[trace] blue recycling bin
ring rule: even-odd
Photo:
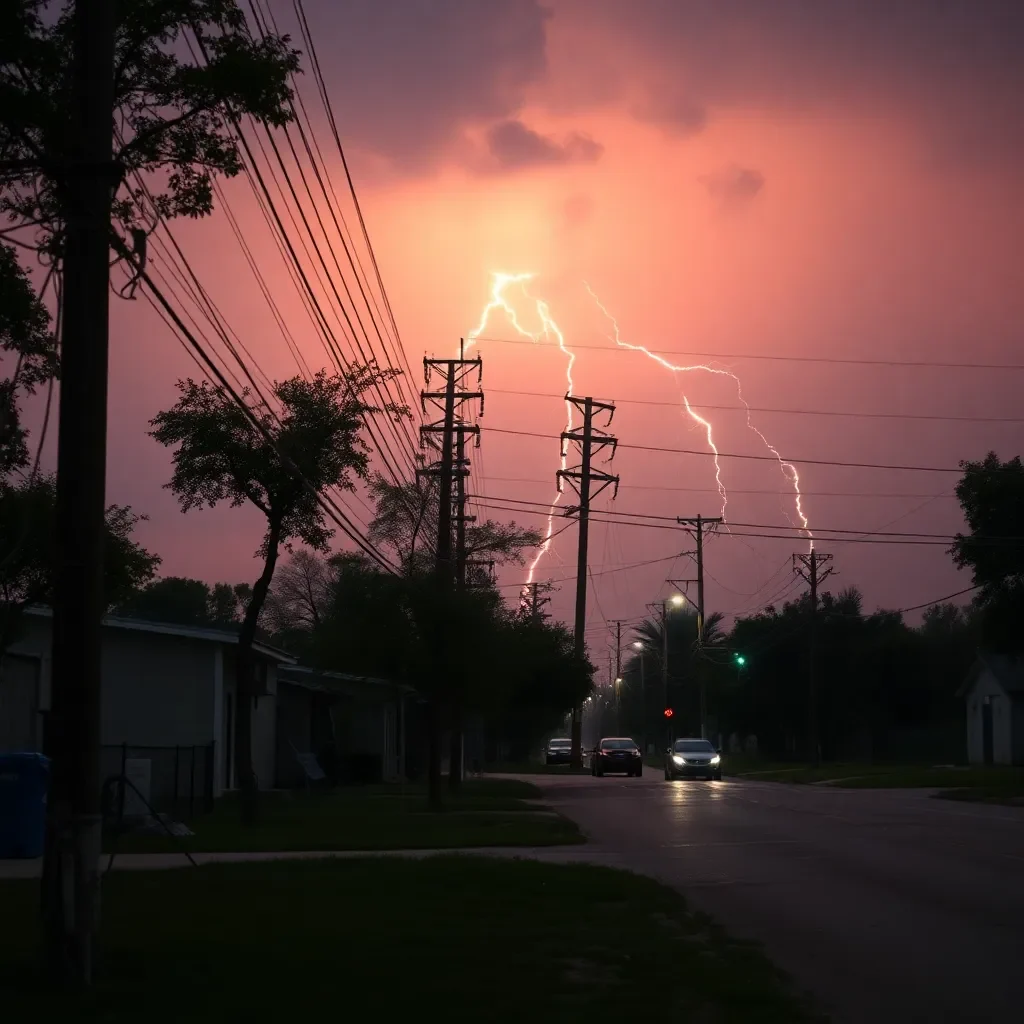
[[[44,844],[46,801],[49,777],[49,759],[38,753],[0,754],[0,859],[29,859],[42,857]]]

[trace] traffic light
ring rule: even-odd
[[[663,713],[665,718],[667,719],[672,717],[674,713],[672,708],[666,708]]]
[[[740,668],[746,664],[746,660],[744,656],[739,653],[734,653],[734,658],[736,663]]]

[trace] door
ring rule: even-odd
[[[985,697],[982,706],[982,729],[983,763],[987,765],[992,765],[994,760],[993,739],[993,719],[991,697]]]

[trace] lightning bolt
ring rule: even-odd
[[[475,345],[490,321],[491,315],[500,310],[504,312],[510,324],[520,335],[538,343],[545,337],[554,339],[560,349],[567,357],[566,369],[567,397],[565,404],[566,410],[566,430],[571,431],[574,425],[573,406],[567,398],[575,393],[572,373],[576,355],[566,346],[564,334],[552,316],[547,303],[529,294],[525,286],[535,275],[531,273],[510,274],[501,272],[492,272],[490,300],[483,308],[476,327],[467,336],[466,350]],[[531,332],[520,324],[515,309],[504,293],[511,286],[518,286],[529,300],[533,302],[542,327],[539,332]],[[559,488],[550,504],[544,537],[535,557],[529,566],[527,578],[523,593],[533,580],[538,566],[551,547],[556,509],[562,500],[563,492]],[[567,452],[560,455],[560,467],[564,470],[567,464]]]
[[[813,549],[813,534],[803,508],[799,473],[794,465],[785,461],[778,451],[752,421],[751,410],[744,397],[740,378],[731,371],[703,364],[685,365],[675,365],[641,345],[636,345],[623,341],[617,320],[601,301],[587,282],[583,282],[588,294],[613,327],[614,336],[608,336],[619,347],[642,353],[674,374],[700,372],[728,377],[736,384],[737,396],[745,411],[747,428],[753,431],[777,460],[784,478],[793,487],[795,508],[801,529]],[[728,496],[722,481],[719,451],[714,443],[711,423],[696,413],[691,406],[687,396],[682,394],[685,410],[694,422],[704,428],[707,442],[713,454],[718,492],[722,500],[721,516],[724,521]]]

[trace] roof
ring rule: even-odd
[[[973,687],[984,670],[990,672],[1004,691],[1010,695],[1024,695],[1024,656],[1015,656],[987,653],[981,653],[978,657],[957,693],[958,696],[966,696]]]
[[[166,635],[230,645],[238,645],[238,633],[232,630],[208,626],[192,626],[142,620],[113,616],[105,616],[102,621],[103,625],[111,628]],[[253,651],[269,659],[284,665],[293,665],[297,659],[280,649],[257,641],[253,643]],[[43,606],[30,606],[25,609],[25,613],[43,618],[52,618],[53,613],[51,608]]]
[[[335,692],[346,686],[380,687],[407,693],[413,692],[413,688],[403,684],[398,684],[383,679],[314,668],[293,663],[283,667],[278,674],[278,681],[306,688],[328,692]]]

